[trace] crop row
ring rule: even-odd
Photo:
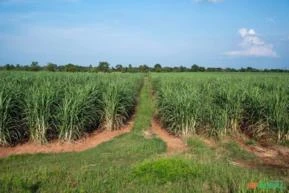
[[[183,74],[182,76],[171,74],[153,74],[153,85],[157,97],[158,115],[164,125],[173,133],[205,133],[216,136],[221,136],[237,130],[245,132],[249,135],[256,138],[265,138],[272,137],[273,140],[282,141],[289,141],[289,76],[278,74],[220,74]]]
[[[103,129],[112,130],[119,129],[127,120],[133,112],[138,92],[141,86],[141,76],[137,75],[107,74],[92,74],[78,73],[74,74],[64,73],[44,73],[10,72],[2,72],[0,75],[0,144],[3,145],[15,144],[28,139],[37,142],[44,143],[52,139],[71,140],[77,139],[84,134],[99,128]]]

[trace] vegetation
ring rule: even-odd
[[[223,192],[253,192],[247,186],[249,182],[269,182],[277,179],[281,180],[280,176],[268,175],[256,169],[247,169],[231,165],[226,159],[219,154],[218,155],[199,140],[195,138],[190,138],[188,142],[189,151],[185,154],[170,156],[165,155],[166,148],[164,142],[155,137],[148,139],[143,136],[143,132],[149,128],[154,111],[153,102],[150,97],[150,84],[149,79],[146,79],[140,95],[133,131],[116,138],[95,148],[79,153],[47,154],[12,156],[4,159],[0,159],[0,192],[95,192],[121,192],[125,193],[146,192]],[[279,189],[256,189],[254,192],[283,192],[287,190],[285,182]]]
[[[147,160],[140,164],[136,165],[133,171],[133,175],[143,181],[143,183],[158,183],[162,184],[179,180],[187,181],[201,174],[200,168],[198,164],[191,164],[190,161],[180,158],[163,158],[155,160],[151,161],[152,160]]]
[[[76,139],[85,133],[101,127],[104,129],[119,129],[131,115],[134,109],[138,92],[141,85],[141,75],[103,74],[78,74],[56,73],[54,74],[45,72],[39,73],[17,72],[1,72],[0,79],[0,141],[2,145],[6,145],[13,144],[28,138],[33,141],[43,143],[53,138],[57,138],[65,140],[71,140]]]
[[[8,82],[8,79],[4,77],[1,78],[0,87],[0,140],[0,144],[11,144],[20,139],[23,134],[22,125],[23,127],[23,117],[24,119],[23,112],[23,93],[20,92],[21,89],[19,85],[17,85],[15,80],[9,80]]]
[[[234,131],[239,130],[245,132],[252,137],[258,139],[272,137],[277,141],[289,141],[289,102],[289,76],[280,74],[226,74],[200,73],[198,74],[153,74],[154,87],[157,97],[158,114],[162,122],[171,132],[179,134],[196,133],[207,133],[214,136],[222,136]]]
[[[58,72],[56,71],[63,72],[89,72],[93,73],[98,72],[124,72],[135,73],[139,72],[143,73],[150,72],[285,72],[289,73],[289,69],[258,69],[250,67],[236,69],[234,68],[208,67],[207,68],[194,64],[190,67],[182,66],[177,66],[173,67],[167,66],[163,66],[160,64],[156,64],[152,66],[144,64],[140,65],[132,66],[131,64],[127,65],[118,64],[114,66],[110,66],[109,62],[102,61],[95,65],[90,64],[89,66],[79,65],[70,63],[63,65],[58,65],[50,62],[46,64],[39,65],[37,61],[33,61],[30,65],[25,65],[15,64],[17,65],[12,64],[0,65],[0,70],[9,71],[43,71]]]

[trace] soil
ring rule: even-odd
[[[152,125],[151,130],[151,131],[157,135],[166,143],[167,147],[167,152],[168,154],[181,153],[186,151],[187,150],[187,146],[186,145],[181,138],[175,136],[168,133],[165,129],[161,127],[160,123],[155,119],[154,118],[151,124]]]
[[[236,139],[237,143],[244,149],[247,151],[252,153],[261,160],[262,164],[262,166],[266,167],[277,168],[285,168],[289,169],[289,148],[277,145],[273,145],[269,146],[270,145],[263,146],[259,144],[252,145],[248,145],[241,139]]]
[[[289,148],[284,146],[270,144],[266,144],[264,145],[260,143],[257,143],[253,145],[246,144],[246,141],[250,140],[249,139],[249,138],[243,135],[242,135],[232,137],[226,136],[221,139],[221,143],[225,143],[230,141],[234,141],[238,143],[238,144],[242,149],[255,155],[257,159],[257,160],[250,161],[240,160],[236,160],[229,162],[233,165],[246,168],[260,168],[277,169],[288,170],[289,172]],[[219,148],[219,144],[214,140],[213,139],[202,136],[198,136],[207,146],[213,149]]]
[[[202,142],[206,144],[208,147],[212,148],[216,148],[217,146],[217,145],[216,141],[210,138],[202,137],[203,136],[198,136]]]
[[[95,147],[100,144],[108,141],[112,139],[117,136],[130,132],[133,126],[133,121],[129,121],[128,124],[119,130],[111,131],[96,131],[90,134],[86,137],[85,137],[73,142],[62,142],[58,140],[43,145],[30,142],[24,143],[26,144],[21,144],[14,147],[0,147],[0,158],[7,157],[11,155],[27,154],[46,153],[53,153],[74,152],[78,152],[86,150]]]

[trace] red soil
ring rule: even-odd
[[[100,144],[108,141],[119,135],[130,132],[130,129],[131,131],[133,125],[133,121],[130,121],[128,124],[119,130],[111,131],[96,131],[86,137],[73,142],[61,142],[58,140],[43,145],[30,142],[12,147],[0,147],[0,158],[7,157],[11,155],[25,154],[46,153],[51,153],[74,152],[78,152],[86,150],[94,147]]]
[[[257,143],[254,145],[248,145],[245,141],[249,139],[243,135],[239,136],[235,136],[231,137],[227,136],[228,137],[223,137],[219,143],[214,140],[210,138],[202,137],[204,136],[198,136],[207,146],[214,149],[221,148],[220,143],[225,143],[230,141],[234,141],[238,143],[238,144],[242,149],[255,155],[257,159],[252,161],[238,160],[230,161],[231,164],[234,165],[241,167],[250,168],[256,168],[261,167],[272,168],[289,169],[289,148],[284,146],[268,144],[265,146],[260,145],[262,144]]]
[[[288,168],[289,170],[289,148],[287,147],[276,145],[269,145],[265,147],[260,145],[261,144],[251,145],[246,145],[244,141],[241,139],[236,139],[236,140],[241,147],[247,151],[252,153],[256,155],[262,162],[263,167],[264,166],[278,168]]]
[[[179,153],[186,151],[187,147],[183,140],[178,137],[175,136],[170,134],[164,129],[161,127],[158,121],[154,119],[151,124],[152,124],[152,129],[151,127],[152,132],[158,135],[167,145],[167,152],[168,154]]]

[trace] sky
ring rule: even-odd
[[[29,64],[33,61],[37,61],[43,65],[49,62],[60,64],[74,63],[80,65],[96,65],[100,61],[107,61],[112,65],[121,64],[126,65],[130,64],[135,65],[146,64],[152,66],[158,62],[163,66],[185,66],[189,67],[194,64],[207,67],[229,67],[238,68],[250,66],[257,68],[284,68],[289,69],[289,0],[150,0],[24,0],[0,0],[0,65],[9,64]]]

